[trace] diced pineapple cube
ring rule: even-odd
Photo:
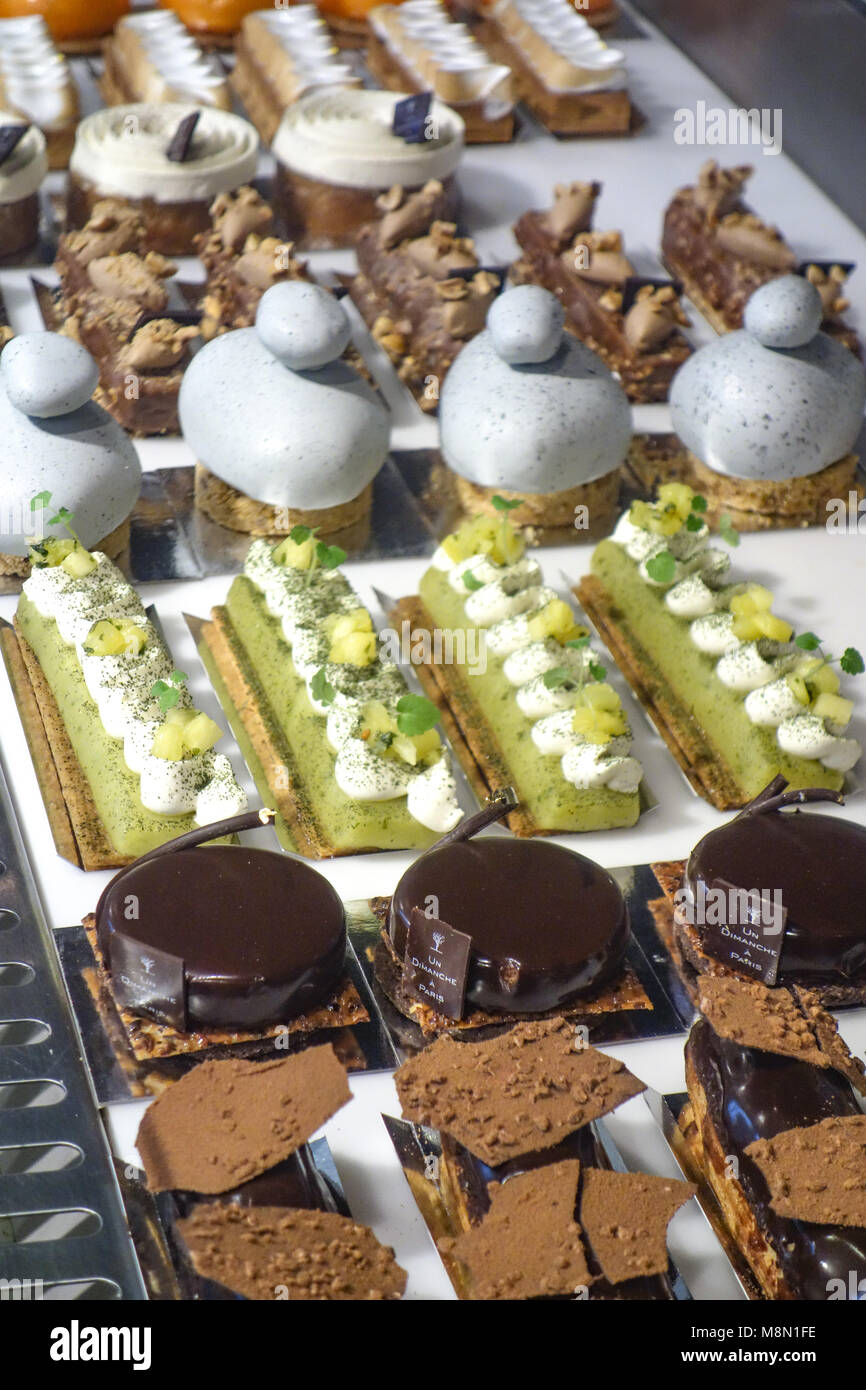
[[[62,566],[73,578],[81,578],[85,576],[96,568],[97,563],[93,555],[82,547],[76,545],[61,561]]]
[[[118,655],[125,650],[125,638],[118,624],[107,619],[96,621],[89,631],[83,645],[87,654],[99,657]]]
[[[850,722],[854,706],[852,701],[828,692],[823,692],[818,695],[812,707],[812,713],[821,718],[826,719],[833,724],[844,727]]]
[[[183,725],[181,729],[183,743],[186,750],[191,753],[200,753],[208,750],[213,747],[223,734],[221,727],[204,712],[196,712],[193,718]]]
[[[377,638],[375,633],[354,631],[332,642],[328,658],[330,662],[365,667],[375,661],[377,653]]]
[[[629,515],[632,524],[652,534],[660,536],[669,536],[675,534],[681,529],[682,521],[675,509],[665,512],[657,506],[648,502],[637,501],[632,504]]]
[[[372,617],[365,608],[358,608],[348,613],[328,615],[323,625],[332,642],[338,641],[352,633],[357,632],[368,633],[373,631]]]
[[[796,699],[801,705],[806,706],[810,704],[810,695],[805,681],[796,673],[791,673],[786,676],[786,682]]]
[[[182,760],[186,751],[184,743],[183,731],[179,725],[171,723],[163,723],[156,731],[151,751],[154,756],[164,759],[174,761]]]
[[[125,655],[137,656],[145,650],[147,643],[147,634],[141,625],[129,619],[124,618],[117,621],[117,626],[123,638]]]
[[[419,761],[419,755],[414,741],[411,737],[398,732],[394,735],[388,751],[392,755],[413,766]]]
[[[76,541],[71,538],[48,537],[30,547],[30,558],[35,566],[48,567],[57,567],[76,546]]]
[[[533,640],[540,641],[550,636],[562,644],[588,634],[586,628],[578,626],[575,621],[573,610],[564,600],[556,598],[551,600],[528,620],[529,631]]]
[[[575,731],[581,734],[590,742],[598,744],[607,744],[612,737],[626,733],[626,723],[624,713],[582,707],[574,709],[572,720],[572,726]]]
[[[388,712],[384,704],[379,701],[370,701],[364,707],[362,714],[362,726],[372,735],[380,733],[393,733],[397,731],[397,722]]]
[[[456,564],[469,556],[465,546],[465,537],[459,532],[455,532],[445,537],[441,544],[443,549],[448,557]]]
[[[182,728],[188,724],[196,717],[196,711],[189,708],[181,708],[176,705],[167,710],[164,717],[166,723],[174,724]]]
[[[840,679],[838,675],[826,661],[818,657],[808,657],[797,665],[797,672],[805,681],[811,691],[815,694],[825,693],[836,694],[840,688]]]
[[[774,597],[772,591],[757,583],[749,583],[744,591],[733,596],[730,601],[730,609],[735,615],[744,614],[752,614],[758,611],[767,611],[771,609]]]
[[[286,566],[300,570],[307,570],[311,567],[315,553],[316,539],[315,535],[311,535],[302,542],[293,541],[289,535],[276,546],[272,554],[272,558],[276,564]]]
[[[618,694],[608,683],[599,682],[585,685],[582,692],[582,703],[588,707],[597,710],[602,710],[610,712],[620,712],[621,704]]]
[[[684,522],[691,512],[693,499],[695,495],[693,489],[684,483],[671,482],[663,484],[658,487],[658,501],[662,508],[666,510],[672,508],[679,517]]]
[[[732,635],[742,642],[757,641],[763,634],[754,614],[750,613],[736,615],[731,626]]]
[[[754,616],[761,636],[774,641],[784,643],[790,641],[794,631],[791,624],[767,611],[760,610]]]
[[[431,753],[438,752],[441,746],[441,742],[438,734],[435,729],[431,729],[421,734],[412,736],[412,740],[419,760],[427,758]]]

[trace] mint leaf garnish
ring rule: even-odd
[[[508,500],[497,494],[493,496],[491,500],[494,508],[500,512],[507,513],[521,506],[523,499],[516,499]]]
[[[433,728],[438,723],[440,716],[438,708],[424,696],[408,693],[399,699],[396,706],[398,728],[399,732],[410,737],[422,734]]]
[[[667,584],[673,581],[676,571],[676,561],[671,552],[664,550],[653,556],[646,563],[646,571],[650,578],[659,584]]]
[[[574,672],[565,667],[555,667],[543,674],[542,679],[543,685],[549,690],[554,690],[569,684],[573,684],[575,679]]]
[[[327,679],[324,667],[320,669],[313,675],[310,685],[312,696],[318,702],[325,705],[330,705],[335,698],[336,692],[334,688]]]
[[[794,642],[796,646],[805,651],[813,651],[820,647],[821,643],[821,639],[812,632],[806,632],[795,637]]]
[[[178,670],[173,670],[170,674],[169,679],[176,685],[186,681],[188,678],[188,674]]]
[[[589,666],[590,673],[596,681],[603,681],[607,673],[606,667],[596,662],[591,662]]]
[[[850,647],[846,648],[840,660],[841,669],[849,675],[857,675],[863,673],[865,668],[863,657],[857,649]]]
[[[693,512],[706,512],[708,504],[706,497],[696,493],[692,499],[691,508]]]
[[[30,499],[30,508],[32,512],[47,507],[51,499],[51,492],[46,490],[36,494]]]
[[[307,541],[314,533],[314,529],[303,525],[297,525],[289,532],[289,538],[295,545],[300,545]]]
[[[705,524],[697,514],[692,511],[686,519],[685,525],[688,532],[697,532],[702,530]]]
[[[467,590],[471,592],[476,591],[484,586],[481,581],[476,578],[470,570],[465,570],[462,576],[462,581]]]
[[[581,649],[589,645],[590,639],[589,634],[580,638],[568,640],[565,644],[566,647],[577,649]]]
[[[316,547],[316,554],[320,565],[325,569],[330,570],[339,567],[346,559],[346,552],[337,545],[329,546],[320,541]]]
[[[722,539],[732,548],[736,548],[740,543],[740,538],[738,533],[734,527],[729,514],[725,513],[720,516],[718,526],[718,532]]]

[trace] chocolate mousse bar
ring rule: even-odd
[[[594,205],[602,189],[599,183],[574,182],[555,186],[553,207],[546,211],[527,211],[513,227],[522,254],[508,274],[514,284],[538,284],[556,294],[566,312],[565,326],[597,353],[619,377],[631,401],[643,403],[666,400],[671,378],[692,350],[680,330],[687,322],[674,283],[639,277],[624,253],[619,231],[592,231]]]
[[[465,342],[483,329],[488,311],[501,286],[500,275],[481,268],[472,238],[457,235],[456,223],[445,219],[446,197],[442,184],[435,179],[413,194],[396,186],[378,200],[379,219],[364,226],[358,234],[356,250],[360,272],[349,281],[349,292],[375,337],[424,411],[435,411],[444,377]]]
[[[762,220],[743,199],[743,189],[754,171],[751,165],[721,168],[715,160],[709,160],[700,168],[696,185],[680,188],[665,211],[662,238],[662,258],[669,269],[682,283],[687,296],[717,331],[723,333],[742,327],[745,304],[757,288],[798,268],[798,256],[778,229]],[[859,354],[861,348],[856,334],[839,316],[847,305],[839,294],[845,279],[845,268],[828,263],[825,267],[804,262],[803,271],[818,288],[826,307],[822,329]]]

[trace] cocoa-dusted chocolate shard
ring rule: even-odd
[[[811,1126],[786,1130],[769,1139],[758,1140],[748,1145],[745,1152],[757,1164],[769,1188],[772,1209],[782,1216],[811,1223],[866,1228],[866,1115],[831,1116]]]
[[[669,1262],[666,1241],[667,1227],[674,1214],[697,1190],[693,1184],[641,1173],[625,1173],[584,1168],[581,1190],[580,1217],[586,1236],[608,1282],[618,1284],[634,1278],[665,1273]]]
[[[483,1222],[454,1240],[448,1239],[439,1242],[443,1254],[452,1254],[470,1269],[473,1280],[473,1294],[481,1300],[522,1299],[573,1294],[578,1286],[587,1286],[592,1282],[579,1225],[574,1218],[581,1165],[577,1160],[559,1162],[512,1178],[505,1184],[490,1184],[491,1206]]]
[[[866,1095],[866,1067],[861,1059],[853,1055],[839,1033],[837,1021],[823,1006],[818,993],[794,986],[793,993],[813,1029],[819,1045],[829,1064],[843,1075],[862,1094]]]
[[[579,1036],[564,1018],[522,1023],[495,1039],[467,1044],[444,1036],[400,1068],[394,1077],[405,1117],[415,1123],[433,1126],[454,1137],[474,1155],[494,1167],[520,1155],[553,1147],[569,1134],[610,1111],[646,1088],[622,1063],[589,1047],[580,1047]]]
[[[393,1250],[381,1245],[370,1230],[337,1213],[270,1207],[245,1208],[234,1205],[197,1205],[188,1219],[179,1221],[176,1228],[188,1249],[197,1273],[256,1301],[374,1301],[400,1299],[405,1289],[407,1275],[395,1261]]]
[[[295,1151],[351,1097],[345,1072],[329,1044],[264,1063],[233,1060],[204,1062],[165,1091],[148,1109],[140,1125],[136,1141],[151,1191],[185,1189],[206,1194],[225,1192],[265,1171]]]
[[[822,1067],[831,1066],[830,1060],[820,1047],[813,1029],[791,994],[786,989],[772,989],[757,981],[746,982],[720,976],[703,976],[697,981],[699,1008],[718,1035],[740,1044],[783,1056],[789,1056]]]

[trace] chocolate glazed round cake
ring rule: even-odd
[[[342,901],[325,878],[307,865],[279,853],[240,846],[211,846],[181,850],[133,865],[115,878],[104,894],[97,913],[97,932],[117,1004],[186,1031],[202,1028],[258,1029],[308,1012],[330,996],[343,973],[347,928]]]
[[[627,907],[615,879],[591,860],[551,843],[493,837],[449,843],[420,857],[400,880],[390,908],[389,935],[397,956],[404,958],[412,909],[428,909],[432,898],[435,916],[472,938],[466,989],[466,1007],[518,1013],[545,1012],[596,989],[617,973],[624,956],[629,928]]]
[[[785,913],[783,942],[776,983],[859,991],[866,999],[866,934],[863,905],[866,900],[866,828],[832,816],[808,812],[769,811],[761,814],[744,814],[704,837],[690,854],[684,881],[694,903],[702,892],[721,887],[776,894]]]

